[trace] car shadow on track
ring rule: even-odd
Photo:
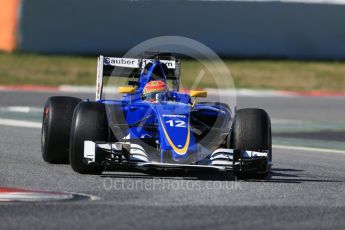
[[[231,174],[207,173],[209,174],[194,172],[174,172],[176,171],[169,172],[149,172],[145,173],[141,171],[123,171],[119,172],[109,171],[102,174],[101,177],[118,178],[122,179],[126,178],[131,179],[141,179],[150,180],[155,179],[178,180],[193,180],[216,181],[238,181],[253,182],[274,183],[278,183],[297,184],[307,182],[345,182],[345,181],[334,180],[320,179],[310,179],[303,175],[300,174],[305,171],[300,169],[280,168],[273,168],[269,175],[262,179],[251,179],[244,177],[237,177]]]
[[[320,179],[307,178],[307,176],[305,175],[300,175],[305,171],[300,169],[280,168],[272,168],[270,175],[267,178],[259,180],[257,180],[249,179],[245,181],[254,181],[268,183],[292,183],[292,184],[308,182],[319,182],[326,183],[341,182],[345,182],[345,181],[336,180]]]
[[[145,171],[138,169],[134,168],[122,167],[107,167],[107,171],[105,171],[100,177],[121,178],[144,179],[160,179],[183,180],[194,180],[225,181],[238,180],[233,174],[225,173],[220,173],[219,171],[211,170],[206,172],[197,170],[190,171],[178,170],[173,171],[173,170],[169,171],[157,170],[149,170]]]
[[[216,181],[231,181],[236,180],[236,177],[232,175],[226,174],[207,174],[179,172],[153,172],[145,174],[143,173],[137,174],[139,173],[130,173],[132,172],[126,173],[121,172],[117,173],[104,173],[100,176],[102,177],[119,178],[144,179],[150,180],[154,179],[181,180],[195,180]]]

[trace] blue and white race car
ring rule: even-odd
[[[69,163],[75,172],[86,174],[100,174],[108,168],[119,165],[148,171],[153,170],[188,170],[214,171],[259,177],[263,177],[269,173],[272,163],[271,124],[268,114],[263,109],[251,108],[232,111],[227,104],[218,102],[196,102],[197,97],[207,97],[207,92],[202,90],[193,90],[187,93],[180,92],[180,61],[172,56],[155,55],[149,58],[120,58],[99,56],[98,61],[96,91],[96,101],[90,101],[72,97],[58,96],[48,98],[44,108],[41,139],[43,160],[50,163]],[[118,92],[124,95],[121,100],[111,100],[103,98],[103,80],[114,75],[128,77],[128,86],[118,87]]]

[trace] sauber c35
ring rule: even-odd
[[[192,170],[211,171],[241,175],[248,175],[255,177],[264,177],[269,173],[272,163],[271,124],[269,116],[264,110],[256,108],[232,109],[225,103],[211,101],[207,102],[197,102],[200,97],[207,98],[207,91],[202,90],[180,91],[180,71],[181,61],[172,56],[155,55],[149,58],[120,58],[99,56],[97,68],[96,97],[95,101],[63,96],[56,96],[48,98],[44,107],[42,128],[41,143],[43,159],[47,162],[56,164],[69,163],[75,172],[86,174],[99,174],[113,166],[119,166],[140,169],[147,172],[151,170]],[[118,87],[118,93],[122,94],[122,100],[104,99],[103,86],[104,79],[115,76],[128,78],[128,85]],[[148,94],[144,94],[147,85],[153,81],[163,85],[162,90]]]

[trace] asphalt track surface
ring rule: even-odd
[[[101,176],[78,175],[67,165],[49,165],[41,160],[40,143],[40,130],[36,128],[24,128],[5,126],[0,126],[0,186],[57,191],[65,191],[83,193],[99,197],[97,201],[83,200],[63,202],[27,203],[0,203],[0,229],[88,229],[92,228],[103,229],[254,229],[343,229],[345,225],[345,153],[292,150],[281,148],[274,148],[274,165],[271,178],[264,180],[245,180],[235,181],[231,178],[213,176],[199,177],[195,175],[149,175],[127,172],[106,172]],[[306,97],[295,98],[265,97],[240,97],[238,101],[238,107],[264,107],[271,115],[272,119],[286,119],[345,123],[345,98],[328,98]],[[49,93],[0,92],[0,106],[42,106]],[[327,132],[318,134],[327,141]],[[309,138],[315,138],[312,134]]]

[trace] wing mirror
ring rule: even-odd
[[[135,92],[135,88],[131,86],[120,86],[122,87],[118,87],[118,92],[120,93],[124,93],[133,94]]]
[[[201,90],[191,90],[190,92],[190,96],[193,97],[207,97],[207,91]]]
[[[196,101],[196,97],[207,97],[207,91],[201,90],[191,90],[190,92],[190,96],[193,98],[192,105],[190,106],[194,107],[197,102]]]
[[[134,87],[130,86],[122,86],[118,87],[118,92],[123,94],[128,93],[126,94],[130,94],[129,100],[129,104],[132,104],[132,94],[137,90]]]

